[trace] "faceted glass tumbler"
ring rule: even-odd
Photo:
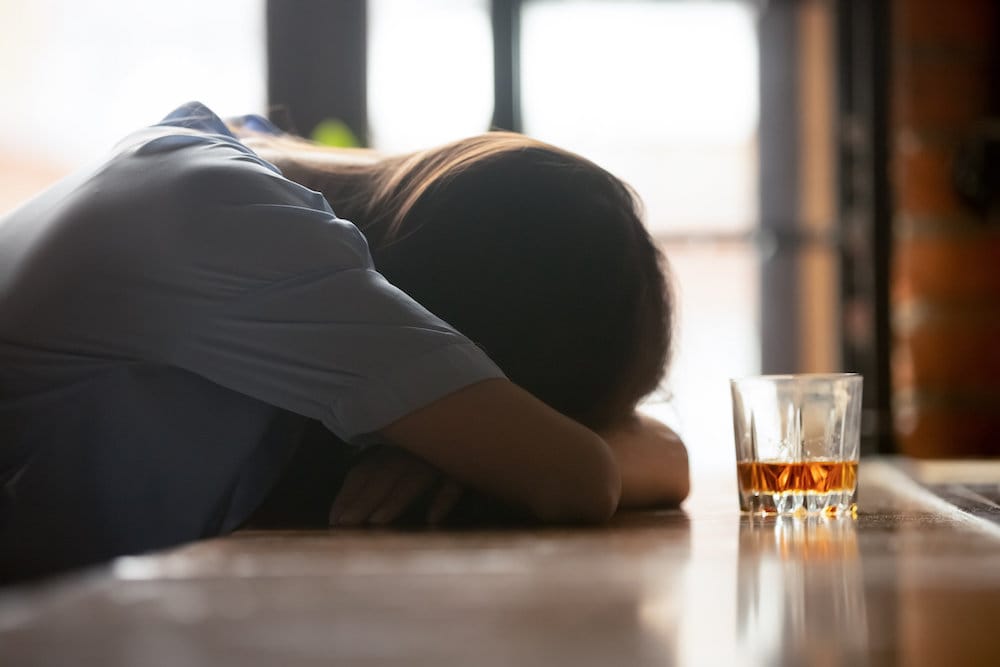
[[[757,514],[819,514],[836,515],[856,512],[857,481],[863,377],[857,374],[801,374],[797,375],[769,375],[730,380],[731,387],[740,507],[742,511]]]

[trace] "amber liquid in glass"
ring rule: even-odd
[[[740,486],[743,490],[760,494],[801,493],[815,493],[822,494],[838,492],[853,492],[856,487],[858,461],[815,460],[806,462],[781,462],[773,461],[751,462],[741,462],[737,465]]]

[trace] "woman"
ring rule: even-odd
[[[514,135],[496,134],[417,154],[381,160],[365,152],[350,159],[280,137],[240,142],[213,112],[194,102],[121,142],[107,161],[67,179],[0,221],[0,477],[4,484],[0,529],[8,573],[40,572],[223,533],[247,521],[317,421],[344,443],[379,446],[350,473],[331,511],[333,523],[389,522],[446,479],[429,507],[430,519],[441,519],[465,486],[543,521],[602,521],[619,507],[680,501],[688,489],[684,449],[669,430],[633,415],[636,402],[657,385],[669,350],[669,302],[655,251],[635,214],[633,199],[624,185],[586,160]]]

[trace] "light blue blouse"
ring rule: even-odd
[[[288,180],[229,133],[224,123],[205,106],[190,102],[156,125],[127,136],[105,161],[68,178],[0,220],[0,548],[28,555],[61,548],[83,549],[88,560],[165,545],[231,530],[245,519],[265,495],[297,441],[305,417],[320,420],[341,439],[354,442],[429,402],[474,382],[503,375],[478,347],[390,284],[374,269],[365,238],[354,224],[337,218],[323,196]]]

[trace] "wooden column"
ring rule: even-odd
[[[891,302],[893,333],[892,363],[894,422],[901,452],[918,457],[1000,456],[1000,216],[995,205],[991,211],[965,203],[955,187],[954,164],[959,147],[998,114],[991,91],[1000,86],[996,62],[1000,5],[994,0],[943,2],[936,0],[895,0],[892,9],[892,173],[895,201]]]

